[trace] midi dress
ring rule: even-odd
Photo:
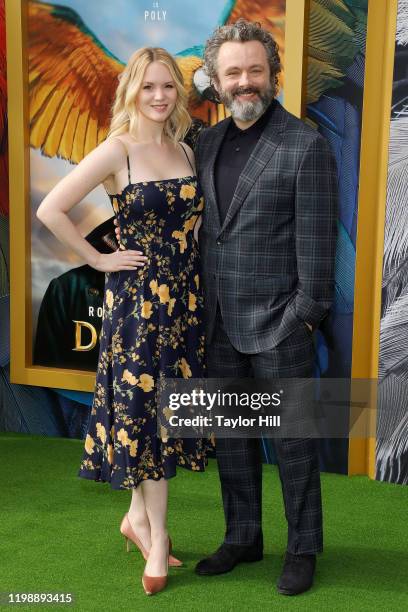
[[[207,462],[206,451],[211,442],[200,438],[168,439],[165,432],[157,433],[157,383],[160,378],[200,378],[205,376],[205,342],[203,320],[203,297],[201,283],[199,250],[193,231],[203,209],[204,201],[194,170],[190,176],[152,181],[132,182],[129,159],[127,155],[128,185],[117,195],[109,195],[120,229],[120,248],[139,250],[149,258],[146,264],[136,269],[105,273],[104,297],[99,355],[93,400],[78,477],[109,483],[113,489],[133,489],[146,479],[156,480],[176,476],[176,465],[195,471],[203,471]]]

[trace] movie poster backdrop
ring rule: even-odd
[[[30,132],[31,262],[33,365],[95,371],[98,359],[104,284],[104,274],[87,265],[55,238],[51,232],[35,217],[36,210],[44,197],[79,161],[105,138],[109,125],[110,111],[118,76],[133,52],[141,46],[162,46],[175,55],[184,76],[189,96],[189,111],[194,120],[193,126],[186,139],[192,146],[200,129],[225,117],[225,108],[212,101],[208,80],[201,69],[204,44],[216,25],[236,20],[239,16],[262,20],[275,35],[284,63],[285,1],[279,0],[258,2],[252,10],[249,2],[214,0],[209,3],[194,3],[189,0],[164,0],[152,2],[145,0],[122,0],[118,3],[105,0],[64,0],[63,4],[29,0],[28,24]],[[108,253],[116,249],[113,221],[113,210],[103,187],[99,186],[69,212],[69,216],[84,237],[98,250]],[[284,96],[281,86],[280,99]]]

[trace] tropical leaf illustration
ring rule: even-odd
[[[384,244],[382,297],[382,313],[380,334],[379,385],[376,462],[377,478],[402,484],[408,484],[408,282],[408,113],[404,98],[407,94],[407,81],[394,92],[393,105],[399,109],[391,120],[390,131],[386,213]],[[404,0],[399,5],[397,28],[397,39],[402,43],[408,32],[408,2]]]
[[[341,222],[338,222],[338,238],[336,251],[335,272],[336,283],[335,290],[334,311],[343,314],[352,313],[354,305],[355,258],[355,251],[354,246],[346,230]]]
[[[359,52],[364,52],[366,24],[366,1],[326,0],[311,0],[310,11],[308,59],[307,104],[317,101],[324,91],[341,86],[346,69],[351,65]]]
[[[405,292],[389,305],[384,314],[381,320],[380,339],[380,347],[379,378],[382,379],[391,372],[401,369],[403,377],[408,381],[408,286],[405,286]]]
[[[376,457],[376,479],[402,484],[408,484],[408,413],[407,409],[408,401],[408,385],[406,381],[399,379],[395,374],[390,374],[380,382],[378,390]]]
[[[396,33],[396,40],[398,45],[404,46],[408,45],[408,0],[399,0],[398,7],[398,15]]]
[[[408,253],[408,116],[391,120],[390,133],[388,180],[387,189],[387,201],[384,246],[384,284],[386,284],[390,274],[404,262]]]
[[[390,131],[389,158],[387,189],[387,199],[384,241],[382,307],[380,355],[381,355],[380,376],[385,376],[399,364],[408,359],[408,228],[408,117],[401,117],[391,120]]]

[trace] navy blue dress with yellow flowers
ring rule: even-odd
[[[204,337],[202,317],[203,300],[200,283],[199,254],[193,230],[203,208],[203,198],[195,175],[163,180],[132,183],[128,158],[129,183],[120,194],[109,196],[121,230],[121,248],[140,250],[149,258],[146,264],[138,269],[106,273],[100,348],[95,390],[83,456],[78,476],[98,481],[109,482],[114,489],[132,489],[145,479],[170,478],[176,474],[176,464],[192,470],[203,471],[206,462],[205,443],[202,439],[172,440],[157,436],[155,391],[158,377],[203,377],[205,372],[204,355]]]

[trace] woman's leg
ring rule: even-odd
[[[167,528],[167,512],[168,490],[168,484],[166,479],[162,478],[160,481],[146,480],[141,483],[147,516],[150,524],[151,536],[151,546],[147,563],[145,569],[146,575],[154,577],[159,576],[163,576],[167,574],[168,537]]]
[[[142,482],[138,487],[132,490],[131,504],[128,513],[128,517],[133,530],[140,540],[146,551],[149,551],[151,547],[151,543],[150,526],[148,516],[146,510],[143,492]]]

